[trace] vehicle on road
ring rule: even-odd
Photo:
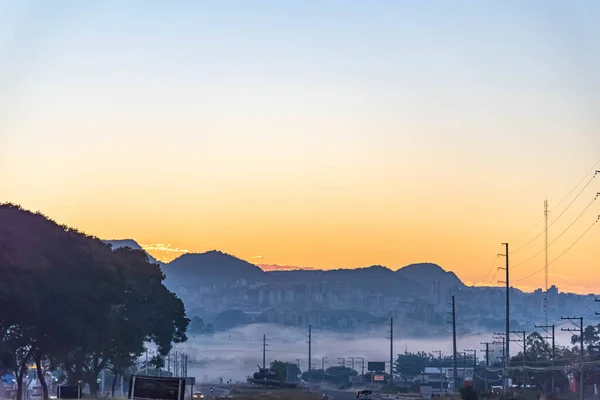
[[[359,400],[374,400],[375,397],[374,396],[373,392],[370,390],[361,390],[363,391],[358,391],[356,397]]]
[[[203,399],[205,397],[203,393],[199,391],[195,391],[197,392],[194,392],[192,397],[194,398],[192,399]]]

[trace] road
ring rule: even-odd
[[[330,399],[337,400],[356,400],[356,391],[329,391],[327,390],[323,392],[323,393],[329,396]],[[382,398],[378,395],[375,396],[376,400]]]
[[[356,392],[350,391],[325,391],[322,393],[324,393],[334,400],[355,400],[356,398]]]
[[[194,391],[199,391],[203,393],[206,399],[216,399],[220,396],[225,396],[230,394],[230,390],[227,386],[215,384],[211,385],[212,384],[200,384],[195,386]],[[213,388],[213,393],[209,392],[211,387]]]

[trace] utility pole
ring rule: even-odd
[[[545,341],[551,338],[552,348],[552,353],[551,357],[552,361],[552,366],[551,389],[551,393],[555,393],[555,372],[554,368],[555,364],[555,324],[551,325],[536,325],[535,328],[539,328],[544,330],[546,334],[544,337]]]
[[[345,370],[345,358],[338,358],[338,361],[341,361],[342,366]]]
[[[507,341],[506,338],[505,333],[500,333],[496,332],[494,337],[495,341],[493,343],[497,345],[502,345],[502,354],[500,358],[504,367],[507,364],[506,359],[506,345]],[[504,394],[505,400],[507,400],[508,396],[508,381],[509,377],[507,368],[503,373],[503,381],[505,384],[503,388],[504,390]]]
[[[475,375],[477,364],[477,350],[472,349],[468,349],[463,351],[474,354],[473,355],[473,382],[475,379]]]
[[[584,387],[583,370],[584,352],[583,329],[583,317],[561,317],[561,320],[568,320],[576,326],[578,325],[574,321],[579,321],[579,328],[561,328],[562,331],[575,332],[579,332],[580,346],[580,386],[579,388],[580,400],[584,400]]]
[[[263,370],[266,369],[266,353],[267,341],[265,333],[263,336],[263,343],[262,356],[262,360]]]
[[[351,369],[354,370],[355,370],[354,365],[355,367],[355,357],[348,357],[351,361]]]
[[[451,305],[452,324],[453,340],[453,391],[456,391],[458,387],[457,380],[457,351],[456,328],[456,317],[455,300],[455,296],[452,296],[450,305]]]
[[[173,375],[171,376],[175,377],[177,376],[176,371],[176,364],[177,352],[175,352],[175,353],[172,360],[172,363]]]
[[[311,380],[311,376],[312,360],[311,356],[312,356],[311,352],[312,340],[312,329],[311,325],[309,325],[308,330],[308,372],[307,381],[310,388]]]
[[[505,325],[506,323],[505,336],[505,355],[504,359],[505,363],[504,367],[505,371],[503,374],[504,378],[503,382],[504,392],[504,396],[505,400],[508,400],[508,375],[510,360],[510,314],[510,296],[509,263],[509,243],[502,243],[505,247],[505,254],[498,254],[505,257],[505,268],[500,267],[499,269],[505,269],[505,278],[506,292],[506,318]]]
[[[394,378],[393,371],[393,340],[394,336],[393,331],[393,318],[390,318],[390,329],[389,331],[390,335],[389,340],[390,338],[390,386],[393,387],[393,376]]]
[[[548,325],[548,310],[549,306],[548,291],[548,235],[548,217],[549,213],[548,208],[548,200],[546,199],[544,203],[545,230],[545,289],[544,298],[545,320],[545,325]]]
[[[440,392],[440,396],[443,392],[443,376],[442,369],[443,371],[442,358],[442,351],[440,350],[436,350],[431,353],[438,353],[439,357],[439,374]]]
[[[486,345],[485,346],[485,357],[485,392],[488,393],[489,391],[488,373],[489,363],[489,348],[490,342],[484,342],[480,344]]]
[[[499,358],[504,366],[505,362],[505,355],[506,355],[505,351],[505,347],[506,341],[504,335],[505,334],[495,334],[499,336],[496,336],[493,338],[497,340],[494,340],[493,344],[498,345],[500,345],[502,350],[501,354],[502,355],[496,358]]]
[[[364,375],[364,357],[356,357],[357,359],[361,360],[361,375]]]
[[[526,332],[524,331],[511,331],[511,333],[521,335],[523,336],[517,339],[510,339],[509,341],[517,342],[518,343],[522,342],[523,352],[523,357],[522,364],[523,370],[522,374],[523,384],[524,390],[525,390],[527,383],[526,362],[527,351],[526,346]]]
[[[326,357],[322,357],[322,384],[324,384],[325,378],[324,380],[325,376],[325,365]]]

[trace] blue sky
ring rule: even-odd
[[[241,233],[234,238],[222,234],[223,243],[245,240],[250,233],[245,228],[222,220],[227,211],[248,207],[247,216],[234,213],[244,226],[258,226],[260,221],[284,221],[295,231],[312,232],[326,222],[333,228],[352,215],[360,219],[360,230],[370,221],[387,235],[399,235],[393,226],[441,222],[440,239],[457,236],[449,228],[466,220],[478,221],[469,239],[495,225],[497,238],[486,231],[486,245],[516,235],[538,217],[544,196],[558,200],[600,157],[600,3],[596,1],[140,1],[0,1],[0,180],[5,183],[6,197],[101,235],[131,237],[147,243],[169,241],[157,232],[182,230],[185,237],[205,238],[186,224],[226,226]],[[273,263],[316,265],[323,250],[310,250],[310,237],[296,237],[314,257],[274,255]],[[439,253],[440,263],[475,271],[476,250],[462,258],[447,248]],[[412,254],[409,259],[391,257],[394,249],[385,249],[392,262],[419,261],[428,255]],[[173,234],[172,245],[183,248],[194,243]],[[155,218],[156,232],[141,228],[148,218]],[[371,258],[366,247],[356,261],[357,265]],[[330,257],[329,264],[343,265],[349,261]],[[263,229],[279,231],[284,228],[271,222]],[[100,208],[107,213],[94,219],[89,215]],[[425,241],[412,247],[426,249],[431,244]],[[496,253],[482,245],[483,253]],[[207,245],[222,246],[203,238]],[[314,223],[300,226],[300,219]],[[202,203],[205,212],[193,208]]]

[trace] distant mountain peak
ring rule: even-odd
[[[387,267],[380,265],[374,265],[366,267],[358,268],[356,270],[374,273],[393,273],[393,271]]]
[[[242,278],[254,276],[265,273],[259,267],[246,261],[232,255],[216,250],[211,250],[203,253],[186,253],[175,259],[163,267],[163,271],[168,275],[168,273],[179,275],[203,277],[216,276],[225,276],[233,278]]]
[[[423,271],[434,272],[447,272],[440,266],[438,264],[432,263],[422,262],[424,263],[416,263],[410,264],[399,269],[398,271],[402,270],[411,269],[418,269]]]
[[[414,263],[401,268],[396,271],[396,273],[404,276],[418,282],[427,287],[433,282],[437,281],[446,287],[465,287],[464,283],[458,278],[454,272],[444,270],[442,267],[434,263]]]

